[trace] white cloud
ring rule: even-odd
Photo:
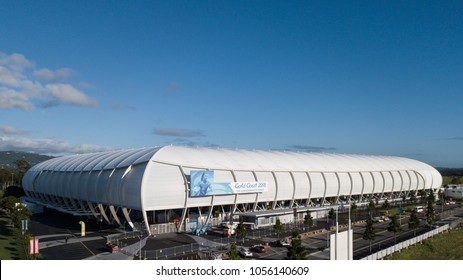
[[[46,68],[35,70],[35,63],[28,60],[22,54],[17,54],[7,55],[0,52],[0,109],[6,109],[15,108],[25,110],[32,110],[38,105],[45,107],[56,106],[64,104],[77,106],[90,107],[96,107],[99,103],[90,97],[71,83],[66,83],[74,71],[68,68],[61,68],[55,71]]]
[[[19,87],[22,79],[25,79],[25,76],[19,72],[5,67],[0,65],[0,84],[2,84],[6,86]]]
[[[23,93],[18,92],[14,90],[3,87],[0,87],[0,109],[16,108],[24,110],[30,110],[34,108],[34,106],[30,101],[28,97],[28,96]]]
[[[0,65],[8,65],[8,67],[16,71],[22,72],[24,69],[36,67],[34,63],[26,59],[25,55],[15,53],[11,55],[7,55],[3,53],[0,52]]]
[[[162,136],[177,137],[185,138],[198,137],[203,137],[205,136],[201,131],[197,130],[186,129],[180,128],[154,128],[153,133],[153,134]]]
[[[72,74],[73,74],[73,70],[68,68],[62,68],[55,71],[48,69],[44,68],[36,71],[33,74],[35,77],[46,81],[53,82],[58,82],[67,81]]]
[[[67,84],[48,84],[45,88],[45,93],[53,99],[54,101],[58,101],[58,105],[60,103],[75,105],[79,106],[94,107],[98,105],[98,102],[95,100],[90,98],[80,91],[71,85]]]
[[[0,136],[0,150],[9,150],[29,152],[51,155],[76,154],[98,152],[111,150],[110,148],[93,145],[84,144],[80,145],[73,145],[65,140],[49,138],[50,139],[33,139],[24,137],[20,137]]]
[[[9,126],[0,126],[0,134],[9,135],[23,135],[28,134],[31,132],[23,130],[22,130]]]

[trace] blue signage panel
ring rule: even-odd
[[[206,170],[196,171],[190,171],[190,197],[198,197],[214,195],[223,195],[241,193],[246,193],[267,192],[267,182],[214,182],[214,171]]]
[[[216,195],[233,194],[233,190],[230,187],[228,183],[214,183],[214,171],[191,171],[190,176],[190,196],[192,197],[205,196]]]

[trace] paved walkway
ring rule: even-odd
[[[55,234],[34,236],[39,239],[39,250],[55,247],[62,246],[75,243],[80,243],[85,246],[83,243],[84,242],[96,240],[105,240],[105,238],[101,236],[85,237],[75,237],[77,236],[70,233],[68,234]],[[124,247],[120,249],[120,252],[115,253],[107,252],[101,253],[90,257],[85,259],[92,260],[92,259],[101,260],[133,260],[140,250],[142,248],[146,245],[147,237],[133,244]]]
[[[191,239],[192,238],[197,242],[195,243],[199,244],[204,247],[211,248],[213,248],[224,245],[221,243],[215,242],[202,237],[201,236],[191,235]]]
[[[137,253],[141,260],[141,256],[138,253],[145,245],[148,237],[145,237],[145,238],[136,243],[129,245],[125,247],[121,248],[121,252],[115,253],[105,252],[85,259],[88,260],[133,260],[134,258]]]
[[[94,236],[80,237],[80,233],[76,233],[76,234],[70,232],[69,234],[65,233],[59,234],[54,234],[34,236],[35,238],[39,239],[39,249],[44,249],[62,245],[89,241],[105,239],[101,236]],[[87,234],[91,234],[90,232]]]

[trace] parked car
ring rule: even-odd
[[[278,241],[277,244],[278,246],[287,247],[291,246],[291,244],[288,240],[284,239],[282,239]]]
[[[222,260],[222,258],[221,254],[215,254],[213,255],[212,255],[208,258],[211,260]]]
[[[251,247],[251,251],[252,250],[259,253],[263,253],[267,252],[266,248],[262,245],[255,245]]]
[[[242,247],[241,247],[239,251],[239,255],[244,258],[248,257],[252,257],[253,255],[253,254],[248,248]]]

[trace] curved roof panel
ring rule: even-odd
[[[68,171],[85,171],[109,169],[128,167],[133,164],[137,164],[149,161],[149,160],[159,148],[142,148],[144,149],[124,150],[103,152],[54,158],[38,164],[31,168],[31,172],[33,170]]]
[[[376,156],[332,154],[297,152],[240,150],[236,149],[206,148],[199,148],[176,146],[164,146],[166,147],[147,148],[104,152],[55,158],[41,163],[35,166],[30,170],[75,171],[87,171],[120,168],[147,162],[151,160],[158,162],[193,168],[203,169],[265,171],[321,171],[325,172],[370,171],[382,171],[418,169],[433,169],[432,167],[422,162],[406,158],[386,156]]]
[[[405,158],[388,156],[377,156],[355,155],[313,153],[299,152],[269,151],[236,150],[230,149],[203,148],[199,148],[172,146],[166,146],[158,150],[153,156],[154,161],[194,168],[237,170],[266,171],[320,171],[329,172],[352,171],[384,171],[410,169],[433,169],[432,167],[424,163],[414,160]]]

